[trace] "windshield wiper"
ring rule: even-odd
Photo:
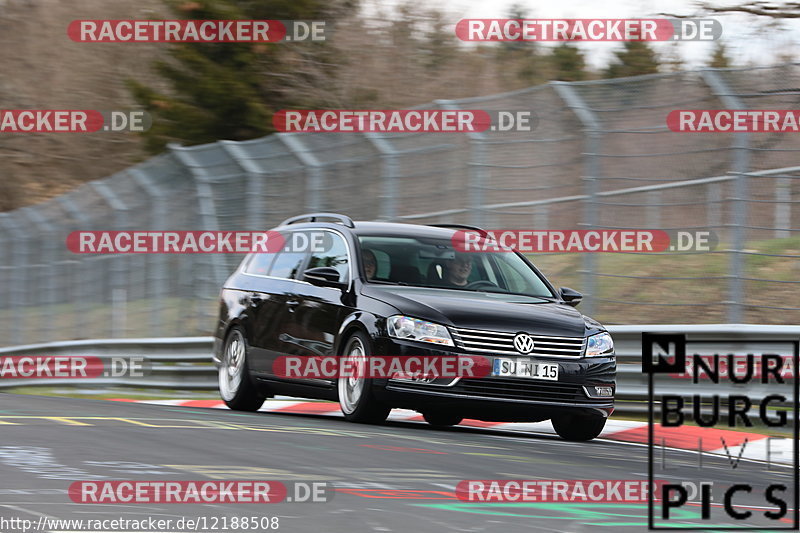
[[[556,298],[548,296],[540,295],[534,295],[522,293],[510,293],[510,294],[528,297],[529,298],[534,298],[539,299],[546,302],[554,303],[558,301]]]
[[[496,288],[478,289],[459,289],[462,290],[467,290],[471,292],[484,292],[489,293],[509,295],[518,296],[523,296],[529,298],[533,298],[542,300],[546,302],[553,302],[557,301],[555,298],[541,295],[535,295],[526,293],[522,293],[512,292],[501,287]]]

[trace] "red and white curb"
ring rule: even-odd
[[[697,451],[701,447],[704,454],[714,454],[728,456],[733,462],[740,458],[767,461],[777,464],[793,464],[793,438],[771,437],[761,434],[684,425],[679,427],[663,427],[656,423],[654,444],[668,448]],[[342,417],[341,411],[335,402],[271,399],[265,402],[260,412],[295,414],[309,414]],[[648,440],[648,426],[646,422],[611,419],[607,423],[600,437],[611,440],[646,444]],[[515,432],[556,434],[550,422],[525,423],[488,422],[465,419],[460,426],[486,428]],[[171,406],[228,409],[221,400],[144,400],[116,399],[115,401]],[[417,412],[404,409],[393,409],[388,420],[424,422],[423,417]]]

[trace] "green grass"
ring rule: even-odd
[[[676,253],[635,255],[620,253],[597,253],[594,257],[599,300],[595,304],[594,318],[608,324],[679,323],[714,323],[727,321],[728,278],[731,254],[719,253],[684,255]],[[551,280],[556,286],[568,286],[580,291],[587,291],[582,272],[585,259],[585,254],[537,254],[529,257]],[[800,281],[800,258],[748,255],[744,257],[744,277],[784,281]],[[778,307],[800,307],[800,302],[793,297],[800,289],[799,284],[744,281],[745,304]],[[800,324],[800,311],[746,307],[743,314],[745,322],[771,324]],[[800,256],[800,236],[791,238],[754,241],[747,244],[747,251],[771,254]],[[701,303],[701,306],[651,305],[655,304]],[[707,279],[657,279],[664,277],[711,278]],[[727,245],[723,242],[717,250],[724,250]]]

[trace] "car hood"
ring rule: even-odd
[[[573,307],[530,296],[445,289],[398,286],[375,286],[364,286],[364,294],[393,306],[402,314],[451,326],[492,331],[517,332],[523,331],[534,334],[581,337],[588,333],[584,316]]]

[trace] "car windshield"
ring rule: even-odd
[[[535,297],[554,298],[553,294],[539,274],[514,252],[462,252],[455,249],[451,240],[392,236],[359,236],[363,271],[369,283],[406,285],[411,286],[517,294]]]

